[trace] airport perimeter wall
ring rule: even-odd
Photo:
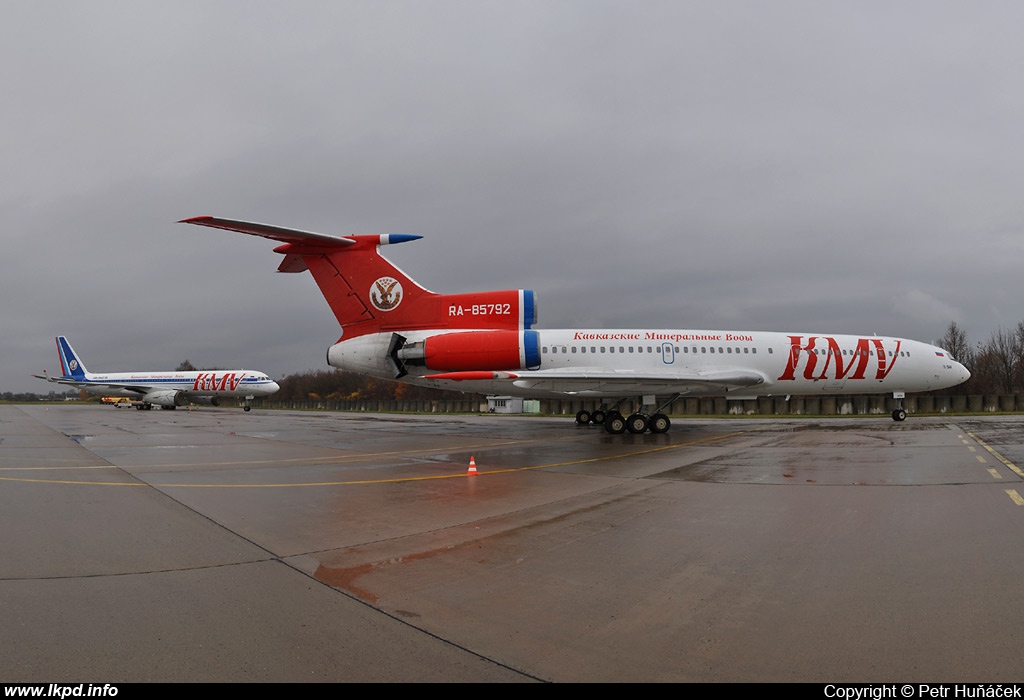
[[[883,395],[861,395],[857,396],[793,396],[788,400],[784,397],[764,397],[746,400],[729,400],[723,397],[701,398],[681,398],[662,410],[671,415],[886,415],[896,408],[896,400]],[[258,401],[257,406],[271,408],[370,412],[453,413],[487,413],[487,400],[461,399],[428,401],[386,400],[333,401],[328,400]],[[925,395],[909,396],[902,401],[909,414],[1024,412],[1024,394],[1017,395],[939,396]],[[540,413],[550,415],[575,415],[580,409],[595,410],[601,402],[590,400],[540,400]],[[627,401],[619,409],[624,415],[640,407],[634,401]]]

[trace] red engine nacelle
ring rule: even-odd
[[[408,365],[419,365],[435,370],[501,370],[534,368],[540,366],[539,335],[537,331],[494,330],[448,333],[432,336],[421,342],[407,344],[397,350],[397,359]]]

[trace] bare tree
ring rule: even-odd
[[[1019,324],[1017,329],[1011,330],[1000,328],[993,333],[985,350],[989,366],[987,368],[996,385],[996,390],[1006,394],[1013,393],[1019,389],[1019,381],[1021,373],[1021,362],[1023,349],[1021,328]]]
[[[946,390],[941,393],[954,394],[971,394],[977,392],[979,384],[976,367],[979,353],[973,350],[969,344],[966,332],[958,326],[956,322],[952,320],[943,336],[936,340],[934,344],[946,350],[952,358],[962,363],[971,373],[971,379],[964,383]]]
[[[960,362],[970,370],[974,354],[968,341],[967,334],[953,320],[948,327],[944,336],[936,341],[935,344],[944,349],[956,360]],[[1024,328],[1019,330],[1024,333]]]

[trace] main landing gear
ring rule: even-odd
[[[634,413],[625,418],[618,409],[628,399],[621,399],[612,408],[607,409],[603,406],[592,412],[585,410],[579,411],[576,416],[576,425],[603,425],[606,431],[611,434],[621,434],[627,432],[634,434],[641,434],[649,431],[653,433],[667,433],[671,426],[671,422],[668,416],[661,412],[679,398],[679,393],[650,412],[643,409],[654,403],[654,396],[645,397],[641,399],[643,407],[640,412]]]

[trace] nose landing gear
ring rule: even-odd
[[[897,408],[892,411],[892,419],[897,422],[901,422],[907,419],[907,413],[903,406],[903,400],[905,397],[905,392],[894,392],[893,396],[897,403]]]

